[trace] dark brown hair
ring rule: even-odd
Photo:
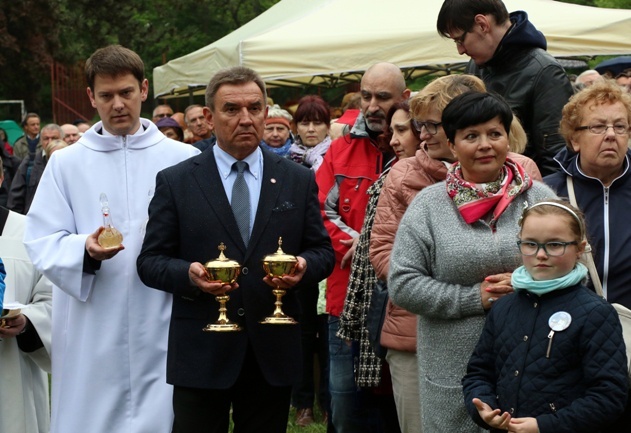
[[[144,64],[138,54],[131,50],[120,45],[111,45],[95,51],[86,62],[85,67],[85,73],[86,79],[91,90],[94,91],[94,82],[97,75],[113,77],[117,77],[129,73],[135,77],[141,86],[144,79]]]
[[[509,20],[509,14],[504,3],[500,0],[445,0],[438,15],[437,22],[437,28],[438,32],[441,36],[451,38],[453,30],[460,30],[468,33],[472,28],[474,24],[476,15],[490,15],[494,17],[496,24],[502,24]]]

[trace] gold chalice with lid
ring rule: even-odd
[[[208,276],[208,280],[212,282],[217,282],[225,284],[231,284],[235,282],[241,271],[241,265],[236,261],[226,258],[224,254],[226,247],[223,242],[218,247],[220,253],[218,258],[214,260],[206,262],[204,266]],[[227,311],[226,304],[230,297],[226,294],[215,296],[215,298],[219,304],[219,316],[216,322],[203,328],[204,332],[224,332],[239,331],[243,329],[236,323],[232,322],[227,318],[226,311]]]
[[[267,276],[274,278],[281,278],[286,275],[294,275],[298,262],[297,258],[292,255],[285,254],[282,249],[282,237],[279,237],[278,245],[278,249],[275,253],[265,256],[262,261],[264,270]],[[282,297],[286,294],[286,290],[282,289],[278,286],[271,292],[276,296],[275,309],[272,315],[267,317],[259,323],[266,324],[297,324],[298,322],[291,317],[286,315],[282,310]]]

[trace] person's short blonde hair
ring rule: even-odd
[[[484,82],[479,78],[473,75],[464,74],[458,75],[449,75],[437,78],[428,84],[413,97],[410,100],[410,112],[415,119],[419,120],[431,110],[436,110],[442,113],[445,108],[453,98],[468,91],[486,92],[486,88]]]
[[[577,133],[576,128],[580,127],[583,121],[583,109],[590,104],[596,105],[622,103],[627,112],[627,121],[631,124],[631,95],[625,89],[620,86],[612,79],[604,79],[596,82],[590,86],[573,95],[568,102],[563,108],[560,124],[560,132],[566,141],[566,146],[573,151],[571,142]]]
[[[50,141],[46,147],[46,153],[49,157],[54,151],[64,148],[68,146],[68,143],[61,139],[57,139]]]
[[[473,75],[465,74],[459,75],[449,75],[437,78],[431,82],[414,96],[410,100],[410,112],[415,119],[420,120],[432,109],[436,110],[441,113],[451,100],[457,96],[468,91],[486,92],[486,87],[483,81],[479,78]],[[509,143],[510,151],[517,153],[523,153],[526,147],[528,139],[525,130],[515,115],[510,127],[509,138]]]
[[[519,119],[514,115],[511,125],[509,135],[509,150],[512,152],[522,154],[525,150],[528,142],[528,138],[526,133]]]

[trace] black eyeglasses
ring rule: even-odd
[[[517,241],[521,254],[525,256],[533,256],[537,254],[542,247],[546,255],[553,257],[561,256],[565,253],[567,245],[578,245],[577,241],[566,242],[556,241],[541,243],[530,241],[521,241]]]
[[[156,114],[154,117],[158,118],[171,117],[172,115],[173,114],[163,113],[159,113],[161,114]]]
[[[605,134],[608,129],[612,128],[615,134],[620,135],[624,135],[629,134],[629,124],[620,123],[612,125],[602,124],[597,124],[585,126],[580,126],[574,129],[575,131],[588,130],[592,133],[596,135],[601,135]]]
[[[429,121],[425,122],[417,121],[416,119],[412,119],[412,122],[415,128],[419,131],[421,131],[423,127],[425,128],[427,132],[431,135],[433,135],[437,134],[439,125],[442,125],[442,122],[431,122]]]
[[[452,37],[452,39],[456,45],[461,46],[463,46],[466,36],[469,32],[469,30],[465,30],[460,36],[456,37]]]

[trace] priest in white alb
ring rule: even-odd
[[[86,62],[87,94],[101,119],[74,144],[53,154],[42,177],[27,218],[25,244],[33,263],[53,282],[52,399],[51,433],[170,433],[172,426],[172,387],[166,383],[167,336],[171,309],[171,295],[151,289],[142,284],[136,272],[136,260],[143,240],[149,202],[153,194],[156,172],[200,152],[191,146],[166,138],[150,120],[140,118],[141,104],[147,97],[148,86],[142,61],[135,52],[117,45],[98,49]],[[104,215],[110,217],[113,226],[123,235],[122,244],[104,249],[97,238],[103,230]]]

